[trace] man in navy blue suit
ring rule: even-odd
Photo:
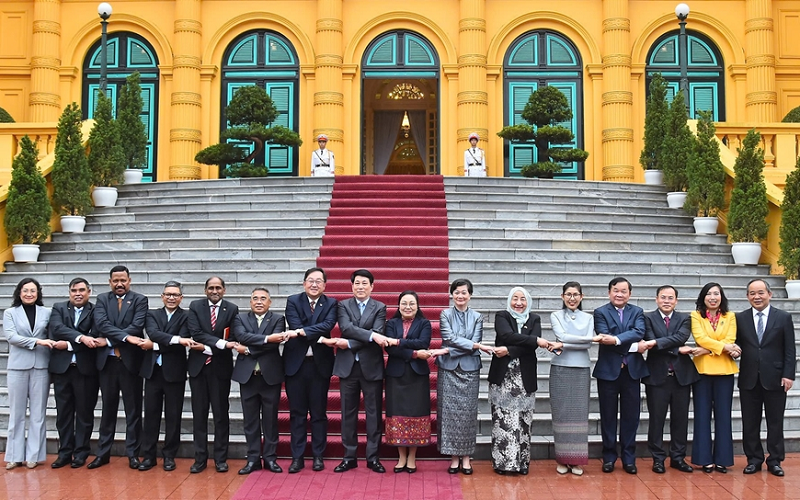
[[[617,457],[617,408],[619,408],[620,425],[619,436],[623,467],[627,473],[636,474],[635,455],[635,439],[640,415],[640,380],[649,374],[645,361],[638,351],[638,342],[644,337],[645,325],[643,310],[639,307],[628,304],[632,290],[630,282],[621,276],[610,280],[608,288],[609,303],[594,310],[595,340],[600,344],[597,362],[593,374],[598,381],[598,391],[603,449],[603,472],[609,473],[613,471]]]

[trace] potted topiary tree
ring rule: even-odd
[[[669,105],[667,101],[667,84],[660,73],[655,73],[649,85],[649,93],[646,103],[646,113],[644,127],[644,144],[639,160],[644,171],[645,184],[659,185],[663,183],[664,177],[662,158],[664,151],[664,142],[667,135],[666,131],[669,111]]]
[[[95,207],[110,207],[115,205],[118,194],[115,186],[123,180],[124,163],[119,132],[116,122],[112,115],[112,103],[103,93],[99,93],[94,115],[95,123],[90,133],[88,144],[89,153],[88,158],[89,166],[92,173],[92,182],[95,187],[92,194]]]
[[[669,107],[664,136],[661,164],[664,175],[664,182],[668,191],[667,195],[668,207],[673,208],[683,208],[686,199],[687,179],[686,168],[692,157],[695,139],[687,124],[688,116],[682,90],[675,95]]]
[[[62,232],[83,232],[85,225],[85,215],[92,210],[91,189],[91,174],[81,131],[81,110],[75,102],[65,108],[59,120],[55,149],[55,156],[52,173],[53,191],[53,205],[56,211],[61,217]]]
[[[11,247],[15,262],[34,262],[38,260],[40,242],[44,241],[50,234],[50,220],[52,212],[47,192],[46,182],[38,167],[38,147],[26,134],[20,141],[20,152],[12,162],[12,175],[8,190],[4,224],[9,243],[22,242]]]
[[[785,117],[783,118],[782,122],[787,123],[800,123],[800,106],[798,106],[789,111]]]
[[[145,125],[141,118],[141,114],[144,104],[141,94],[140,74],[135,72],[126,78],[126,82],[120,90],[117,105],[117,114],[116,121],[118,129],[124,132],[124,139],[121,143],[122,153],[124,160],[125,169],[123,173],[124,179],[124,184],[140,183],[143,176],[143,170],[147,163],[147,145],[148,137]]]
[[[738,153],[734,166],[735,175],[728,217],[728,231],[732,244],[732,253],[735,263],[757,265],[761,254],[761,242],[766,238],[769,226],[766,221],[769,211],[766,189],[763,176],[764,160],[764,150],[758,147],[761,137],[753,128],[747,134]]]
[[[245,86],[236,91],[226,109],[226,118],[231,126],[221,133],[221,141],[233,140],[250,142],[254,146],[251,152],[244,148],[225,142],[210,146],[197,153],[195,160],[199,163],[210,165],[227,166],[224,172],[226,177],[259,177],[268,175],[268,167],[252,163],[254,159],[263,151],[265,144],[276,144],[294,147],[302,146],[302,141],[295,131],[279,125],[271,125],[280,114],[265,89],[257,86]]]
[[[15,121],[11,115],[4,109],[0,107],[0,123],[15,123]]]
[[[800,158],[798,158],[794,169],[786,178],[783,195],[783,201],[781,205],[782,215],[780,229],[780,253],[778,264],[782,266],[786,277],[786,287],[788,298],[800,298],[800,162]]]
[[[697,126],[697,137],[694,144],[693,153],[687,166],[687,180],[688,184],[687,197],[684,209],[691,214],[695,214],[694,225],[697,234],[715,234],[718,226],[717,212],[725,207],[725,198],[724,191],[725,175],[724,168],[720,160],[720,151],[719,146],[715,139],[715,127],[712,121],[710,112],[700,111]]]
[[[537,149],[537,162],[523,167],[520,174],[527,177],[551,178],[562,169],[565,162],[584,162],[588,157],[588,152],[578,148],[564,147],[574,141],[574,134],[567,128],[559,124],[572,119],[573,114],[565,95],[554,86],[544,86],[532,93],[521,115],[528,123],[504,127],[497,135],[512,142],[520,142],[533,141]]]

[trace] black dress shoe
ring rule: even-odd
[[[676,469],[682,472],[689,473],[693,472],[693,467],[684,461],[686,460],[681,460],[679,461],[671,461],[670,466],[671,468]]]
[[[173,458],[165,458],[163,464],[163,469],[166,471],[174,471],[176,468],[176,464]]]
[[[52,468],[55,469],[61,468],[71,463],[71,458],[69,457],[58,457],[51,465]]]
[[[394,467],[393,470],[394,473],[399,473],[406,472],[407,468],[406,466],[401,466],[403,467]]]
[[[623,464],[623,469],[626,473],[633,474],[637,474],[637,468],[635,464]]]
[[[707,465],[702,467],[703,472],[708,473],[710,473],[714,471],[715,469],[716,468],[712,465]]]
[[[142,471],[146,471],[151,469],[156,466],[156,460],[146,459],[142,461],[141,462],[138,467],[138,470]]]
[[[129,457],[129,468],[134,469],[138,469],[141,463],[137,457]]]
[[[610,473],[614,471],[615,466],[614,462],[604,462],[602,466],[602,472],[606,473]]]
[[[664,474],[665,470],[664,463],[660,461],[654,461],[652,468],[652,472],[659,474]]]
[[[70,467],[75,469],[80,468],[84,466],[86,461],[85,459],[73,459],[70,465]]]
[[[507,475],[508,473],[507,471],[499,469],[494,469],[494,472],[498,474],[499,475]]]
[[[716,471],[724,474],[727,473],[727,467],[718,465],[715,465],[715,469]]]
[[[449,467],[446,471],[450,474],[456,474],[460,472],[460,464],[454,467]]]
[[[256,461],[247,462],[245,466],[238,471],[238,475],[245,475],[249,474],[254,471],[261,470],[262,468],[260,459]]]
[[[785,475],[783,470],[780,465],[770,465],[772,466],[768,466],[768,470],[771,474],[775,476],[782,477]]]
[[[284,471],[283,470],[275,460],[265,460],[264,463],[264,468],[269,471],[275,473],[281,473]]]
[[[315,471],[321,471],[325,469],[323,458],[321,457],[314,457],[313,460],[312,470]]]
[[[762,469],[761,465],[749,464],[744,468],[743,473],[746,474],[754,474]]]
[[[215,466],[216,472],[220,473],[224,473],[229,471],[229,467],[227,463],[225,462],[215,462]]]
[[[302,458],[296,458],[294,459],[293,459],[288,470],[288,473],[292,474],[300,472],[304,467],[304,459]]]
[[[467,468],[462,466],[461,468],[461,472],[465,475],[472,475],[473,473],[473,468],[471,467]]]
[[[207,463],[206,461],[200,462],[195,461],[190,468],[190,473],[194,474],[199,473],[203,471],[207,468]]]
[[[358,462],[354,459],[343,459],[340,464],[335,467],[334,470],[335,473],[341,473],[358,467]]]
[[[375,460],[370,462],[368,462],[367,467],[374,472],[379,473],[385,473],[385,469],[383,465],[381,464],[379,460]]]
[[[522,468],[521,466],[519,473],[522,475],[528,475],[529,471],[529,467],[527,466],[523,466]]]
[[[87,467],[89,469],[95,469],[107,464],[111,461],[109,457],[101,457],[97,456]]]
[[[410,467],[406,466],[405,469],[406,472],[410,474],[416,473],[417,469],[416,467]]]

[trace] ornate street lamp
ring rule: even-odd
[[[690,113],[690,104],[688,74],[688,49],[686,29],[686,21],[690,12],[689,6],[684,3],[676,5],[675,13],[679,21],[680,30],[678,50],[679,54],[680,80],[679,88],[683,93],[687,109],[687,113]]]
[[[107,30],[108,20],[112,13],[112,6],[108,3],[104,2],[98,5],[98,13],[101,19],[101,64],[100,87],[101,92],[105,94],[107,83]]]

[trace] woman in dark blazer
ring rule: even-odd
[[[488,377],[493,426],[492,431],[492,459],[494,471],[500,474],[513,473],[527,474],[530,460],[530,429],[535,407],[535,392],[538,388],[536,348],[548,346],[548,342],[541,337],[541,321],[539,316],[530,312],[531,298],[527,291],[519,286],[510,291],[507,310],[498,312],[495,317],[495,328],[496,336],[494,353]]]
[[[385,332],[387,337],[398,340],[395,346],[385,347],[389,357],[386,367],[386,403],[385,438],[387,444],[398,447],[398,462],[394,469],[395,473],[403,472],[416,473],[416,451],[418,446],[429,445],[431,436],[429,367],[427,360],[430,356],[431,324],[424,316],[419,308],[419,297],[414,291],[405,291],[400,294],[398,301],[398,311],[386,324]]]

